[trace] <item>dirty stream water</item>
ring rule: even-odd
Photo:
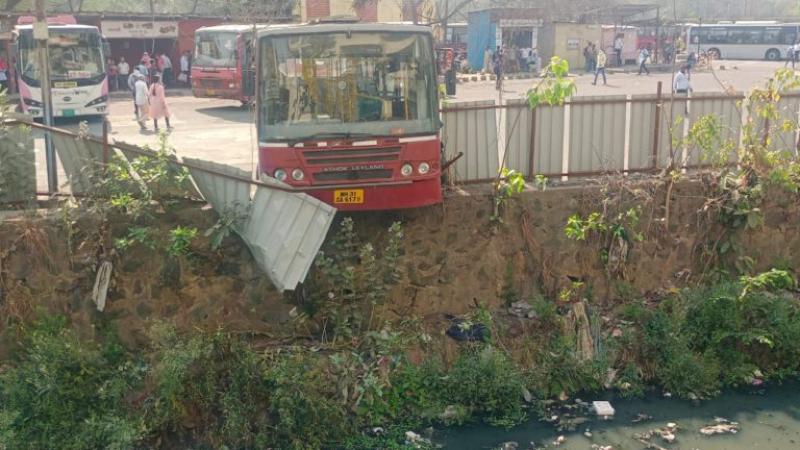
[[[753,449],[776,450],[800,450],[800,383],[793,382],[778,386],[770,386],[761,390],[730,391],[717,398],[694,405],[689,401],[653,396],[638,400],[623,400],[608,396],[597,398],[587,396],[583,401],[610,400],[617,413],[611,421],[594,420],[581,424],[573,431],[558,432],[550,423],[532,420],[510,430],[506,430],[484,426],[474,426],[453,428],[437,433],[433,440],[447,449],[472,450],[501,448],[502,443],[513,441],[519,443],[519,450],[538,448],[573,450],[587,450],[609,445],[615,450],[639,450],[648,447],[633,438],[650,430],[664,427],[671,422],[677,424],[676,440],[669,444],[656,435],[650,441],[667,450],[748,450]],[[699,431],[703,426],[712,425],[719,416],[739,423],[740,431],[735,434],[704,436]],[[648,420],[632,423],[641,414],[653,417]],[[558,446],[553,444],[561,435],[566,439]],[[584,434],[588,428],[590,437]]]

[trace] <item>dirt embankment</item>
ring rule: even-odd
[[[712,254],[721,254],[721,228],[707,201],[707,185],[697,181],[676,184],[666,202],[667,184],[660,182],[598,187],[562,188],[522,194],[506,202],[501,223],[492,220],[493,204],[489,194],[452,193],[442,206],[400,213],[355,215],[356,229],[364,241],[380,241],[392,220],[404,222],[404,254],[401,258],[402,280],[393,292],[389,310],[400,316],[415,315],[432,319],[443,314],[464,314],[478,302],[493,308],[503,304],[502,294],[510,288],[523,300],[539,295],[553,299],[572,288],[598,305],[608,305],[616,299],[679,286],[697,280]],[[3,311],[2,331],[30,316],[39,308],[69,315],[75,323],[84,324],[86,332],[94,332],[91,319],[99,314],[109,318],[126,342],[143,342],[150,320],[170,320],[183,327],[221,328],[267,336],[288,319],[292,304],[274,290],[239,242],[231,239],[220,251],[212,252],[203,237],[193,244],[193,255],[175,264],[161,250],[135,246],[111,258],[114,266],[106,311],[97,313],[91,298],[99,256],[112,245],[91,215],[67,219],[58,211],[44,219],[25,216],[0,222],[0,307]],[[730,233],[724,246],[736,249],[721,256],[732,267],[741,262],[754,271],[776,266],[797,267],[800,260],[800,199],[778,188],[764,194],[762,226]],[[638,206],[638,222],[634,228],[638,238],[629,240],[610,271],[608,247],[590,234],[586,241],[569,240],[564,229],[570,215],[598,212],[609,218],[609,224],[617,213]],[[166,213],[159,220],[166,229],[178,223],[195,225],[201,233],[215,222],[215,215],[194,205]],[[124,235],[128,225],[123,219],[112,226],[112,236]]]

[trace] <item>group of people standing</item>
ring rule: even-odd
[[[136,68],[144,75],[147,80],[148,84],[152,84],[155,76],[158,75],[161,81],[164,86],[172,86],[176,81],[180,84],[189,86],[191,57],[189,50],[180,57],[180,73],[175,81],[174,78],[174,70],[171,58],[165,53],[156,54],[153,58],[148,52],[144,52]],[[110,90],[118,90],[122,82],[127,79],[131,74],[131,67],[124,57],[120,57],[119,62],[115,62],[113,58],[109,58],[107,62],[107,73]]]
[[[484,50],[483,72],[488,74],[490,70],[496,77],[496,88],[501,89],[503,74],[509,72],[530,72],[538,69],[538,60],[535,48],[507,48],[498,46],[494,53],[488,45]]]
[[[151,73],[144,64],[139,64],[128,77],[127,85],[133,96],[135,116],[141,130],[147,130],[146,122],[152,118],[154,125],[154,130],[159,131],[158,119],[164,118],[168,130],[172,128],[170,121],[171,114],[166,99],[166,91],[163,79],[162,73],[156,72]]]

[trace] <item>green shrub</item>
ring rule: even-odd
[[[128,357],[118,344],[112,343],[103,344],[81,339],[67,327],[65,317],[42,317],[28,333],[19,353],[18,360],[6,367],[0,376],[0,444],[7,449],[85,449],[94,448],[125,449],[134,447],[144,434],[143,423],[132,414],[124,398],[141,380],[145,368]]]
[[[149,383],[154,386],[148,402],[147,414],[149,428],[154,432],[172,430],[178,437],[189,436],[193,439],[217,447],[225,445],[235,448],[253,447],[260,448],[268,447],[273,437],[270,419],[266,409],[272,393],[272,382],[266,375],[266,365],[264,359],[239,338],[222,332],[212,333],[199,332],[189,337],[180,336],[171,326],[159,325],[153,327],[151,334],[155,351],[151,354],[152,366]],[[193,425],[194,431],[186,428],[187,423]]]
[[[485,419],[487,423],[497,426],[510,427],[522,422],[527,417],[522,407],[522,395],[524,387],[523,376],[510,359],[502,352],[490,346],[465,348],[454,363],[447,376],[445,398],[448,404],[460,405]]]

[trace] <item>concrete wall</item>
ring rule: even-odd
[[[544,26],[539,34],[539,44],[543,65],[547,64],[552,56],[558,56],[568,61],[572,71],[584,68],[585,63],[582,51],[588,42],[600,42],[602,37],[601,25],[592,24],[552,23]],[[568,42],[577,40],[577,46],[574,48],[568,48]]]
[[[353,0],[304,0],[300,2],[300,14],[302,21],[306,22],[313,19],[334,16],[358,16],[362,21],[373,22],[398,22],[403,20],[402,4],[400,0],[379,0],[367,1],[360,7],[354,9]]]

